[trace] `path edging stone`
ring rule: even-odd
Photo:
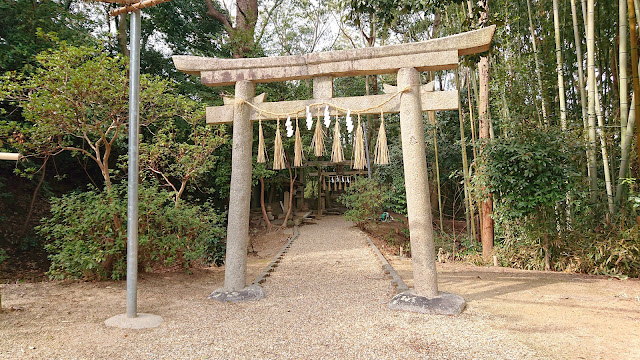
[[[406,284],[402,279],[384,256],[366,233],[362,232],[367,242],[371,248],[377,256],[382,265],[383,272],[391,278],[391,282],[395,287],[398,293],[400,293],[410,290]]]
[[[285,245],[280,251],[258,276],[255,279],[252,284],[258,286],[266,281],[266,280],[271,274],[278,266],[284,256],[289,249],[293,242],[299,235],[299,229],[298,225],[294,225],[293,234]]]

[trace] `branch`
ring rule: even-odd
[[[149,166],[148,165],[148,169],[157,174],[161,175],[163,178],[174,191],[174,192],[178,193],[178,191],[168,178],[167,178],[165,174],[160,171],[156,170]]]
[[[77,151],[82,153],[86,155],[100,165],[101,163],[94,155],[87,151],[87,150],[75,147],[60,147],[64,150],[73,151]]]
[[[283,0],[277,0],[272,8],[267,12],[267,16],[260,30],[259,35],[255,41],[256,43],[260,43],[265,31],[266,27],[270,20],[275,9],[281,4],[282,4]]]
[[[215,8],[211,0],[204,0],[207,6],[207,10],[206,14],[221,22],[225,27],[228,30],[232,30],[234,29],[228,16],[221,13],[217,10]]]

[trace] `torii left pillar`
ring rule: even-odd
[[[252,168],[252,126],[249,106],[243,102],[252,100],[255,94],[255,83],[248,81],[240,81],[235,84],[235,96],[232,147],[232,166],[229,203],[225,268],[225,276],[224,287],[214,291],[208,298],[226,302],[240,302],[262,299],[265,295],[264,289],[257,285],[246,286],[246,255],[249,238],[249,232]]]

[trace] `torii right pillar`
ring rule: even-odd
[[[396,295],[388,305],[392,309],[434,314],[457,315],[464,310],[466,303],[462,297],[452,294],[438,291],[434,239],[425,149],[425,140],[420,92],[420,73],[414,68],[403,68],[398,71],[397,82],[399,89],[411,88],[402,94],[400,106],[400,123],[409,227],[414,279],[414,289]]]

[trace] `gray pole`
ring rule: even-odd
[[[434,240],[427,171],[423,122],[420,99],[420,74],[415,68],[401,68],[397,76],[398,88],[412,87],[410,91],[402,94],[400,106],[400,122],[407,202],[411,249],[414,278],[414,287],[417,294],[424,297],[432,298],[438,295]]]
[[[129,133],[128,156],[128,201],[127,224],[127,293],[126,314],[128,318],[137,318],[137,277],[138,255],[138,186],[139,164],[138,148],[139,128],[138,120],[139,116],[140,70],[140,26],[141,20],[140,11],[131,12],[130,43],[130,78],[129,101]]]
[[[224,290],[232,292],[242,290],[246,285],[246,270],[247,250],[249,238],[250,203],[252,172],[252,124],[250,118],[250,106],[237,102],[234,109],[232,152],[232,166],[229,205],[227,233],[227,244],[225,264],[225,271]],[[235,86],[235,98],[249,101],[255,96],[255,84],[248,81],[238,81]]]

